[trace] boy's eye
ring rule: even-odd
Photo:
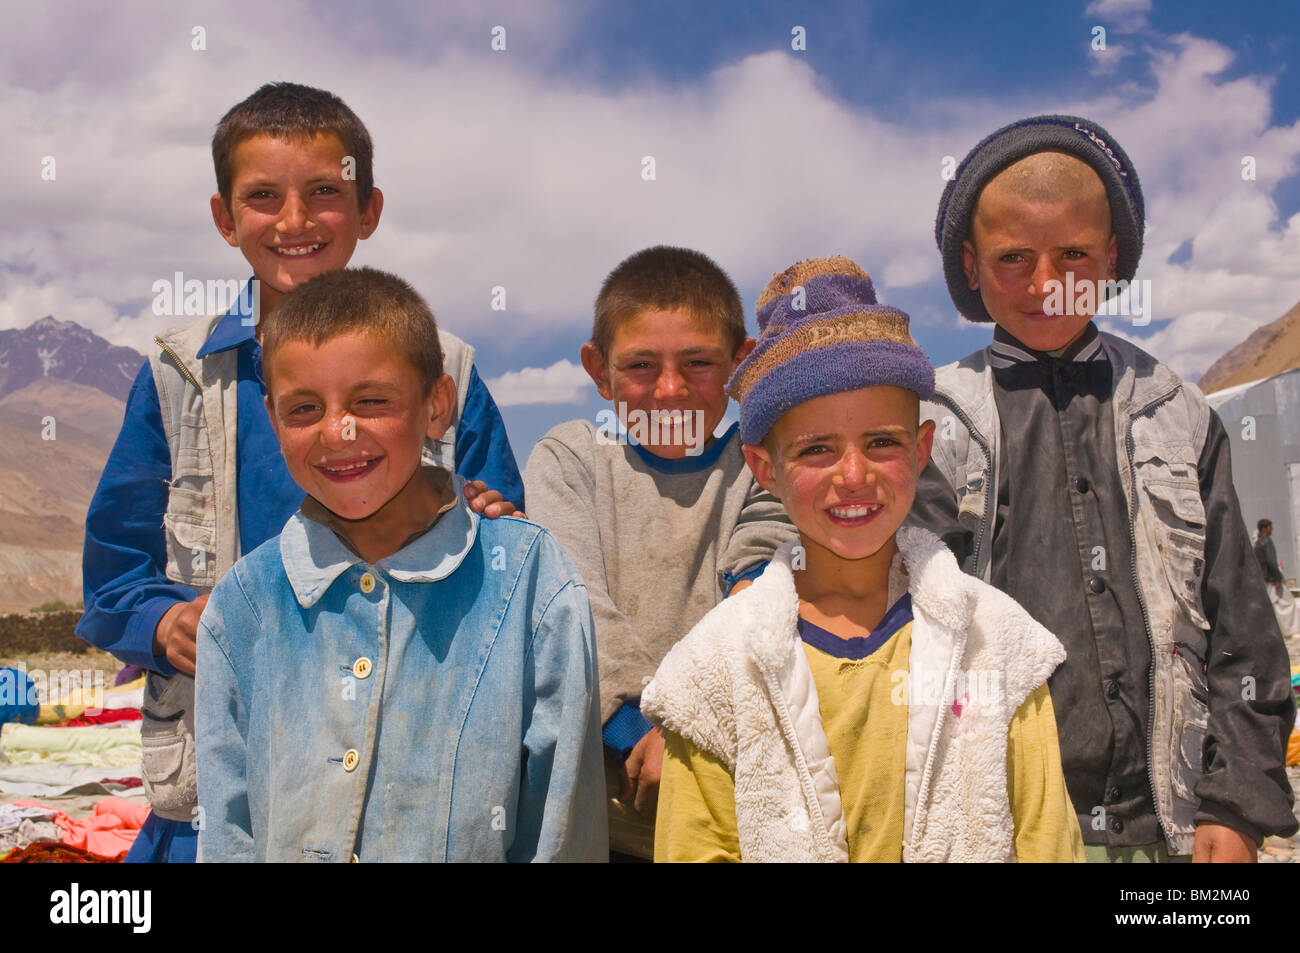
[[[823,444],[813,444],[804,448],[799,452],[799,456],[808,456],[815,455],[829,451],[829,448]]]
[[[886,448],[898,445],[898,442],[892,438],[886,437],[879,437],[872,440],[870,446],[874,448]]]
[[[317,405],[305,403],[292,406],[285,414],[289,417],[303,417],[316,412],[318,409]]]

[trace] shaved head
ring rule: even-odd
[[[1097,173],[1085,162],[1071,155],[1057,152],[1041,152],[1026,157],[1012,164],[991,179],[981,192],[972,218],[969,242],[976,243],[977,234],[1001,213],[1011,212],[1022,203],[1046,203],[1067,205],[1077,209],[1089,209],[1105,216],[1107,230],[1111,229],[1109,200],[1105,187]]]

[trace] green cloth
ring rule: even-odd
[[[12,764],[37,764],[53,762],[102,766],[120,766],[139,764],[142,759],[140,723],[109,727],[46,727],[7,723],[0,730],[0,754]]]

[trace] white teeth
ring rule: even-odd
[[[332,472],[338,473],[347,472],[360,468],[366,467],[370,465],[370,461],[367,461],[342,467],[335,467],[323,466],[322,468]]]
[[[860,518],[881,509],[881,505],[875,504],[870,506],[864,505],[860,506],[842,507],[833,507],[829,510],[833,516],[843,519],[851,519]]]
[[[320,249],[324,245],[318,244],[294,248],[275,248],[275,251],[279,254],[287,256],[299,256],[314,252]]]

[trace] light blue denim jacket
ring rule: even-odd
[[[298,512],[280,534],[240,560],[216,586],[199,624],[196,714],[201,861],[479,861],[606,860],[607,826],[593,629],[586,591],[567,555],[545,529],[519,519],[482,520],[463,503],[463,480],[455,478],[456,502],[431,529],[392,556],[372,565],[351,552],[330,529]]]

